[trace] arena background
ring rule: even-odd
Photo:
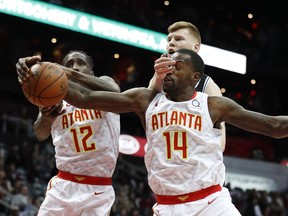
[[[127,0],[95,1],[47,0],[46,2],[141,27],[166,34],[167,26],[175,21],[186,20],[195,24],[201,32],[203,44],[209,45],[239,53],[247,56],[247,73],[242,75],[210,66],[206,66],[206,73],[211,76],[220,87],[225,89],[224,95],[235,100],[246,108],[272,115],[288,115],[287,93],[288,69],[287,64],[288,54],[288,16],[282,1],[268,2],[229,0],[213,1],[204,0],[200,2],[176,0],[171,0],[167,6],[160,0]],[[43,198],[47,182],[55,173],[53,147],[49,140],[42,143],[36,141],[31,128],[39,109],[30,104],[24,97],[17,79],[15,65],[19,57],[41,53],[43,59],[60,63],[63,55],[71,49],[82,49],[93,57],[95,64],[94,70],[97,75],[108,75],[116,79],[122,90],[138,86],[147,86],[153,74],[153,64],[159,53],[51,26],[0,13],[0,49],[1,67],[0,80],[1,104],[0,108],[1,120],[0,148],[1,168],[7,175],[6,179],[0,176],[1,187],[0,194],[0,215],[17,215],[17,209],[11,209],[9,203],[13,197],[20,193],[18,187],[24,184],[29,186],[29,199],[31,199],[31,209],[35,210]],[[263,168],[262,172],[272,173],[276,177],[272,170],[283,176],[287,174],[288,147],[287,138],[277,140],[243,131],[227,125],[227,147],[224,153],[228,166],[239,159]],[[114,178],[117,198],[111,215],[151,215],[151,207],[154,202],[154,197],[146,183],[146,170],[141,156],[121,154]],[[288,207],[287,180],[286,176],[285,189],[276,186],[276,191],[231,187],[231,193],[234,202],[245,216],[249,214],[251,199],[256,199],[265,215],[285,215]],[[121,114],[121,133],[139,139],[145,139],[144,130],[135,114]],[[5,189],[7,179],[11,182],[11,191]],[[247,13],[253,13],[253,19],[247,19]],[[57,43],[51,44],[51,37],[57,38]],[[250,80],[255,79],[257,84],[251,85]],[[120,55],[119,59],[114,58],[115,53]],[[236,176],[228,176],[232,179]]]

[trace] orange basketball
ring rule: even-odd
[[[52,106],[56,104],[62,100],[67,92],[68,88],[68,80],[66,75],[62,68],[55,64],[50,62],[39,62],[31,67],[29,73],[30,71],[30,76],[27,81],[22,83],[22,89],[24,94],[29,101],[33,104],[40,107],[45,107]]]

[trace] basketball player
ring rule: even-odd
[[[147,148],[145,156],[145,163],[148,173],[148,182],[151,188],[156,195],[157,203],[153,206],[154,216],[240,216],[239,212],[232,202],[228,189],[222,186],[225,178],[225,171],[219,126],[222,121],[248,131],[276,138],[288,137],[288,116],[271,116],[247,110],[229,98],[221,96],[211,96],[195,91],[195,87],[204,71],[204,62],[198,54],[190,49],[180,49],[165,60],[167,65],[171,65],[171,70],[166,75],[163,82],[163,93],[147,88],[133,88],[121,93],[92,91],[77,84],[70,82],[68,92],[64,99],[78,107],[103,110],[122,113],[127,112],[135,112],[141,120],[146,131],[147,139]]]
[[[201,36],[199,30],[192,23],[183,21],[179,21],[172,24],[168,27],[168,31],[166,49],[167,54],[163,54],[159,59],[155,61],[154,70],[155,68],[155,73],[149,84],[149,88],[154,88],[158,90],[158,91],[162,91],[162,85],[163,79],[168,70],[169,72],[169,65],[162,64],[162,59],[167,58],[167,55],[172,54],[179,49],[182,48],[190,49],[198,52],[200,48],[201,42]],[[199,82],[196,87],[196,91],[204,92],[212,96],[222,96],[220,89],[211,77],[203,73]],[[221,123],[222,134],[221,135],[222,140],[221,141],[221,145],[224,153],[226,141],[226,136],[225,123]]]
[[[120,133],[120,118],[119,114],[109,112],[105,112],[94,109],[89,110],[77,108],[64,101],[52,107],[40,108],[38,118],[34,124],[34,132],[39,141],[47,140],[51,133],[55,150],[56,166],[59,171],[57,176],[53,177],[48,184],[46,196],[39,210],[38,216],[46,215],[65,216],[108,216],[115,199],[115,195],[111,178],[116,166],[119,150],[118,142]],[[117,92],[121,91],[119,87],[112,78],[105,76],[99,77],[95,77],[93,73],[93,62],[90,56],[81,51],[71,51],[63,58],[63,65],[67,67],[66,72],[69,78],[91,89]],[[31,66],[41,58],[34,56],[20,59],[16,66],[20,82],[25,82],[29,77],[26,72],[28,71],[27,65]]]

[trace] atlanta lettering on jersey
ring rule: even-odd
[[[102,118],[102,114],[101,111],[97,110],[83,109],[76,109],[72,111],[74,112],[69,112],[64,114],[61,116],[63,129],[66,129],[70,127],[75,122],[82,122],[82,121],[98,119]]]
[[[175,110],[173,111],[169,111],[157,113],[153,115],[152,116],[151,121],[152,129],[154,130],[171,125],[180,125],[196,130],[201,131],[202,127],[202,118],[200,115],[196,115],[189,113],[188,113]]]

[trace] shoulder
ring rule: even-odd
[[[123,94],[132,104],[133,102],[133,107],[137,107],[138,108],[134,111],[138,111],[140,110],[143,112],[145,112],[150,103],[154,98],[158,92],[154,91],[154,90],[143,87],[139,87],[137,88],[132,88],[125,91],[120,94]]]
[[[116,81],[111,77],[107,76],[102,76],[98,77],[98,78],[107,82],[111,84],[117,91],[118,92],[120,92],[120,87]]]
[[[114,79],[112,77],[106,76],[101,76],[97,78],[102,79],[108,82],[112,82],[116,83]]]
[[[207,79],[207,84],[205,89],[204,92],[209,95],[212,96],[222,96],[222,93],[219,87],[210,76],[208,80]]]

